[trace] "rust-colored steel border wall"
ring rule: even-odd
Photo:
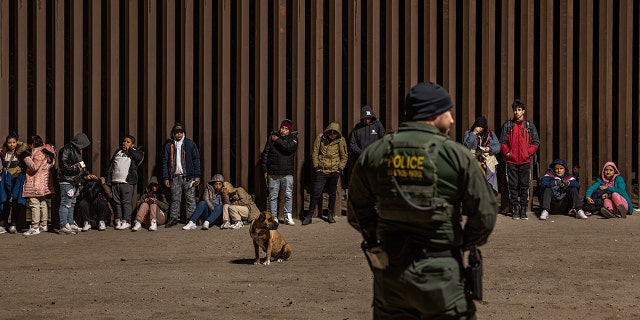
[[[405,91],[419,81],[440,82],[450,91],[456,104],[456,126],[450,136],[458,140],[477,116],[484,115],[495,132],[511,115],[511,102],[518,97],[527,104],[527,117],[538,126],[541,138],[540,161],[543,169],[556,156],[579,165],[585,186],[597,176],[604,161],[615,160],[629,184],[637,184],[640,153],[640,75],[640,4],[630,0],[501,1],[405,0],[364,1],[308,0],[194,0],[88,1],[76,0],[25,1],[0,0],[0,134],[16,130],[23,139],[36,132],[59,148],[80,130],[86,132],[94,142],[85,155],[95,173],[105,174],[110,157],[126,133],[134,135],[147,152],[140,186],[152,175],[160,175],[163,148],[174,122],[184,122],[188,135],[199,144],[205,180],[218,171],[256,195],[262,208],[266,191],[260,168],[260,155],[269,133],[285,118],[292,119],[301,142],[296,162],[295,211],[302,212],[303,189],[310,184],[310,153],[315,137],[331,121],[339,122],[346,137],[358,120],[360,106],[370,104],[390,131],[398,127]]]

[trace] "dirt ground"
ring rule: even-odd
[[[0,286],[1,319],[27,319],[36,318],[59,319],[150,319],[371,319],[372,278],[359,247],[360,237],[347,223],[344,216],[331,225],[318,218],[306,227],[281,225],[279,229],[291,245],[293,253],[289,261],[268,265],[253,265],[253,246],[246,227],[239,230],[181,230],[181,226],[152,232],[144,230],[137,232],[109,230],[102,232],[94,230],[73,236],[48,233],[26,238],[21,235],[0,234],[0,255],[2,259]],[[485,300],[478,304],[478,319],[639,319],[640,277],[637,264],[640,257],[640,213],[625,219],[602,219],[595,216],[583,221],[567,216],[552,216],[546,221],[537,220],[515,221],[500,214],[494,233],[483,250],[485,260]]]

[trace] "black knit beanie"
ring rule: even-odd
[[[431,116],[439,114],[448,110],[453,107],[450,95],[445,88],[439,85],[431,82],[424,82],[418,84],[410,89],[405,100],[405,120],[412,121],[428,119]]]

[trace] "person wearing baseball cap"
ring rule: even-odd
[[[182,194],[185,193],[185,198],[187,210],[187,217],[192,216],[196,208],[195,197],[195,189],[199,185],[201,177],[201,171],[200,158],[198,148],[193,140],[186,138],[186,131],[183,123],[175,123],[171,130],[172,138],[169,142],[165,144],[162,164],[164,185],[171,190],[172,197],[170,208],[170,217],[165,226],[166,228],[170,228],[178,223],[179,213],[181,204]]]

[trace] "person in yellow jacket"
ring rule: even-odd
[[[307,225],[312,223],[312,219],[318,198],[322,195],[322,191],[326,188],[329,195],[329,209],[327,222],[331,223],[335,223],[334,215],[335,209],[337,184],[347,163],[348,159],[347,144],[341,132],[339,123],[333,122],[327,126],[323,133],[319,134],[315,140],[312,155],[312,161],[316,176],[310,201],[309,208],[305,215],[302,225]]]

